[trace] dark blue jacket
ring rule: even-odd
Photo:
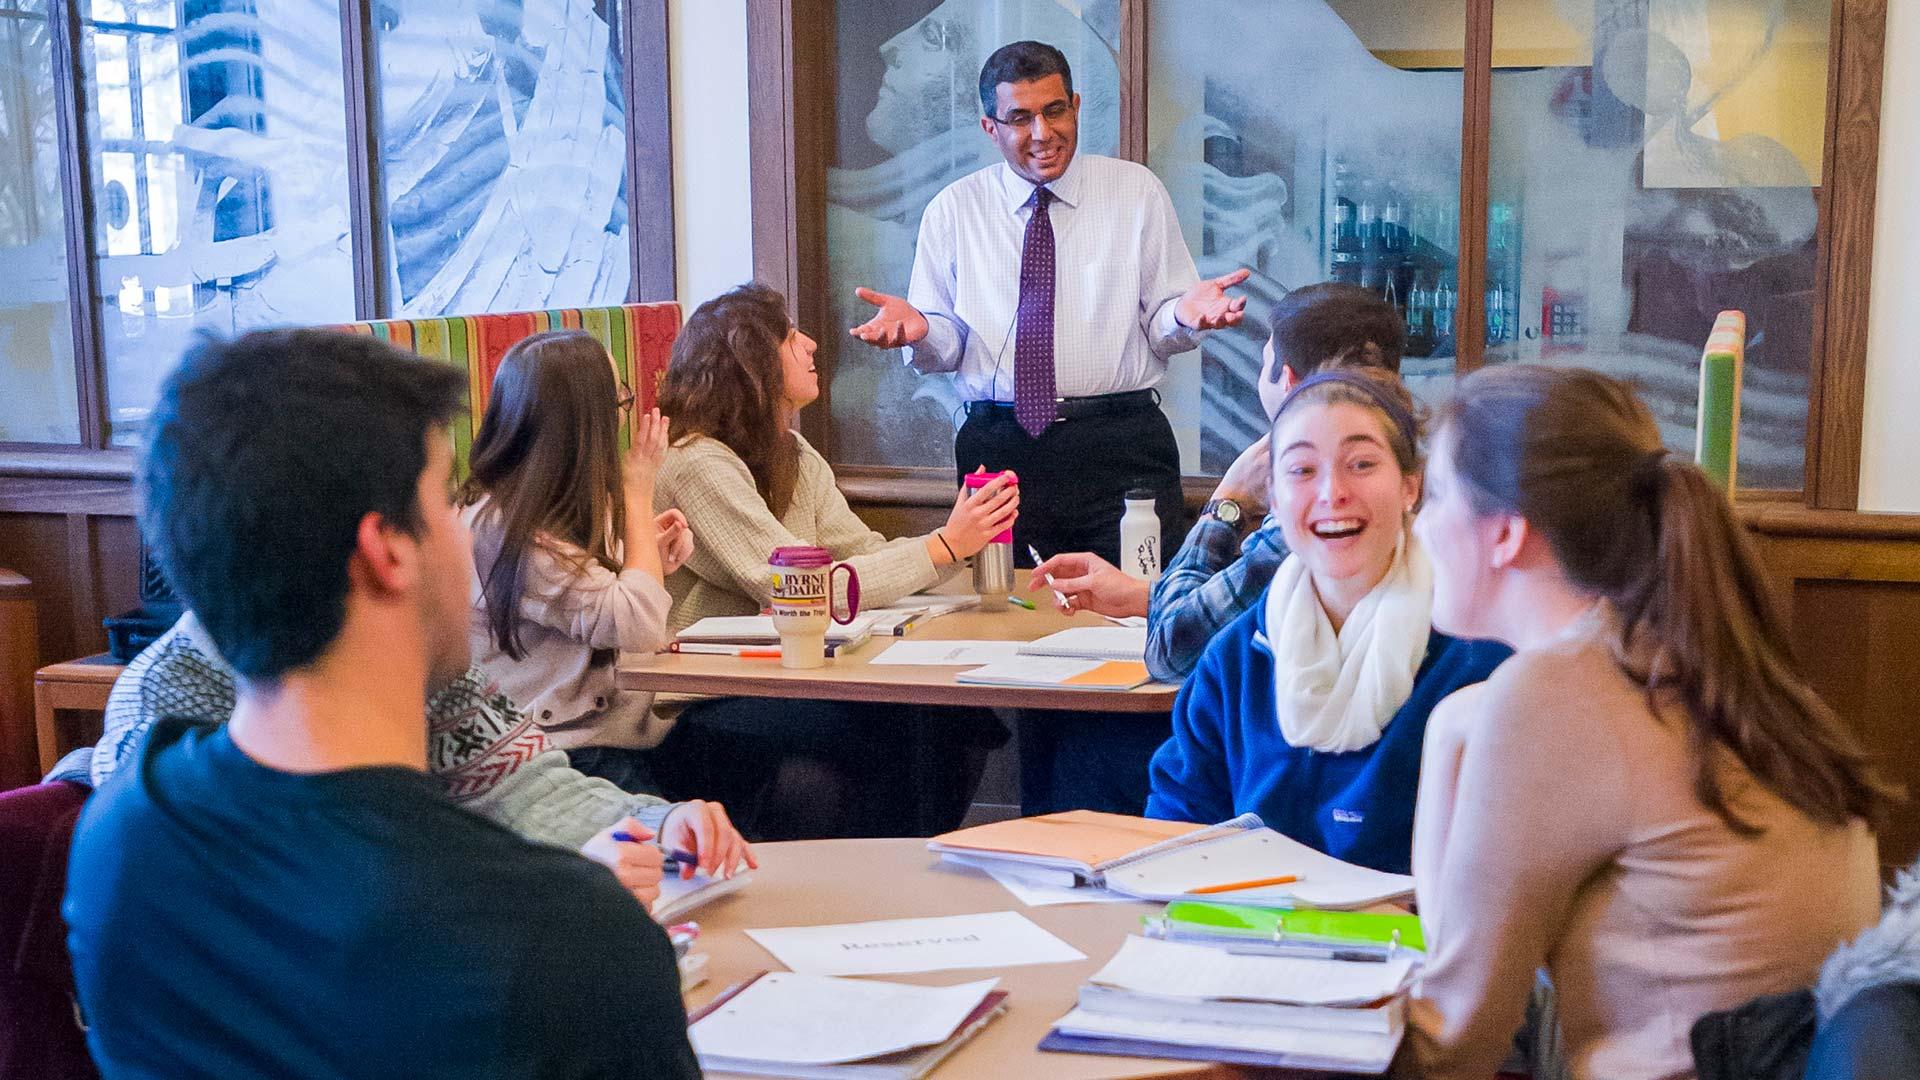
[[[1172,737],[1153,755],[1147,817],[1214,824],[1251,810],[1272,829],[1346,861],[1392,873],[1409,873],[1415,799],[1425,730],[1430,710],[1455,689],[1484,680],[1511,650],[1494,642],[1458,640],[1434,631],[1410,696],[1373,745],[1352,752],[1328,753],[1291,746],[1280,732],[1275,704],[1273,660],[1264,636],[1264,598],[1215,637],[1181,690],[1174,708]]]

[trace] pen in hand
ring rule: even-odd
[[[696,853],[675,849],[663,849],[667,860],[682,866],[697,866],[699,861]],[[611,839],[618,842],[637,843],[645,843],[649,841],[626,831],[622,830],[611,833]]]
[[[1050,572],[1042,575],[1053,592],[1059,607],[1063,611],[1070,611],[1070,604],[1065,594],[1055,587],[1055,580]],[[1045,561],[1035,547],[1029,543],[1028,548],[1030,556],[1034,559],[1036,568]]]

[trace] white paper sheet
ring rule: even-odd
[[[1202,999],[1230,999],[1306,1005],[1359,1005],[1392,996],[1406,984],[1414,960],[1406,955],[1381,963],[1230,954],[1222,949],[1129,935],[1114,958],[1089,980],[1098,984],[1143,993]]]
[[[792,971],[818,975],[864,975],[1015,966],[1082,960],[1086,955],[1018,913],[1009,911],[957,916],[890,920],[820,926],[746,930],[747,934]]]
[[[1129,616],[1119,617],[1103,615],[1101,617],[1114,625],[1133,628],[1146,628],[1149,624],[1145,616]]]
[[[693,1046],[700,1056],[805,1065],[851,1062],[945,1041],[998,983],[996,978],[949,987],[932,987],[776,972],[765,975],[688,1029]]]
[[[897,641],[870,661],[871,665],[912,665],[971,666],[988,664],[1012,659],[1018,655],[1020,642],[981,640],[940,640],[910,639]]]

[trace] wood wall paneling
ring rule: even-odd
[[[37,598],[31,580],[16,572],[0,566],[0,791],[33,783],[40,775],[36,750],[33,691],[33,672],[38,668]]]
[[[1466,37],[1463,66],[1463,99],[1458,258],[1457,262],[1456,373],[1467,374],[1484,363],[1486,327],[1485,305],[1491,121],[1491,68],[1494,37],[1493,0],[1468,0],[1466,7]]]
[[[103,651],[107,647],[103,620],[139,606],[139,538],[131,517],[80,514],[0,512],[0,564],[32,580],[38,603],[38,661],[41,666]]]
[[[1886,0],[1835,0],[1829,51],[1828,117],[1822,182],[1819,189],[1820,253],[1815,291],[1807,431],[1806,497],[1809,506],[1833,509],[1857,508],[1863,423],[1869,300],[1877,175],[1881,86],[1885,60]]]

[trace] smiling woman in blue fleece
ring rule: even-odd
[[[1148,817],[1212,823],[1251,811],[1281,833],[1349,862],[1399,874],[1409,872],[1414,805],[1428,714],[1451,691],[1485,679],[1510,651],[1497,643],[1457,640],[1432,629],[1432,569],[1408,526],[1420,492],[1420,425],[1414,401],[1398,378],[1385,371],[1354,367],[1325,370],[1295,386],[1276,414],[1272,435],[1272,508],[1291,552],[1261,601],[1215,637],[1176,700],[1172,736],[1152,758]]]

